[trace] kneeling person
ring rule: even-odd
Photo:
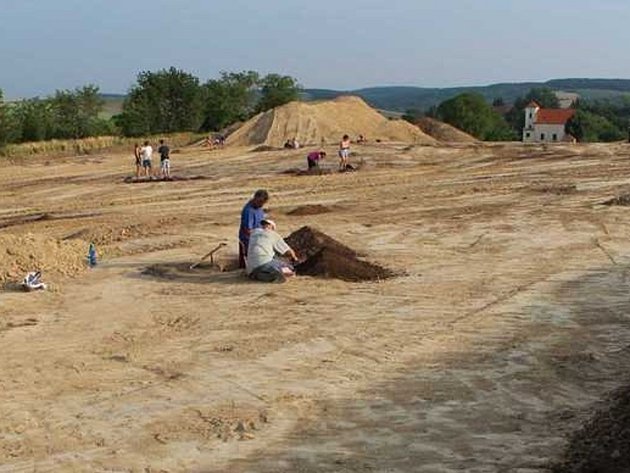
[[[251,231],[247,255],[246,270],[249,277],[255,280],[266,282],[284,282],[287,277],[291,277],[295,274],[292,265],[278,258],[277,255],[289,257],[293,262],[297,261],[297,255],[275,230],[276,227],[273,221],[266,219],[261,222],[261,227]]]
[[[314,151],[310,153],[307,156],[307,160],[308,168],[309,170],[320,167],[319,166],[319,162],[326,157],[326,153],[327,152],[319,150],[321,151]]]

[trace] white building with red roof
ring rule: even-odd
[[[566,132],[565,128],[567,123],[575,115],[576,109],[543,109],[537,102],[533,101],[525,107],[525,126],[523,132],[523,142],[537,143],[544,142],[548,143],[559,142],[574,141],[573,137]]]

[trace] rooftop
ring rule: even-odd
[[[576,111],[575,109],[540,109],[537,114],[536,119],[536,124],[565,124],[575,115]]]

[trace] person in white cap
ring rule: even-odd
[[[283,256],[288,258],[293,262],[299,261],[295,252],[282,238],[276,231],[276,225],[272,220],[264,218],[261,222],[261,228],[253,229],[250,236],[246,262],[246,271],[249,277],[255,280],[266,282],[283,282],[289,277],[296,275],[292,265],[277,257],[277,255]]]

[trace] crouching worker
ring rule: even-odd
[[[307,159],[308,169],[311,170],[319,167],[319,162],[325,158],[326,156],[326,152],[322,150],[318,151],[314,151],[310,153],[307,155]]]
[[[267,218],[261,221],[261,228],[254,229],[251,233],[247,255],[246,268],[248,276],[252,279],[264,282],[284,282],[287,278],[296,275],[292,265],[279,257],[280,255],[288,258],[295,263],[298,259],[296,254],[275,230],[276,228],[275,223]]]

